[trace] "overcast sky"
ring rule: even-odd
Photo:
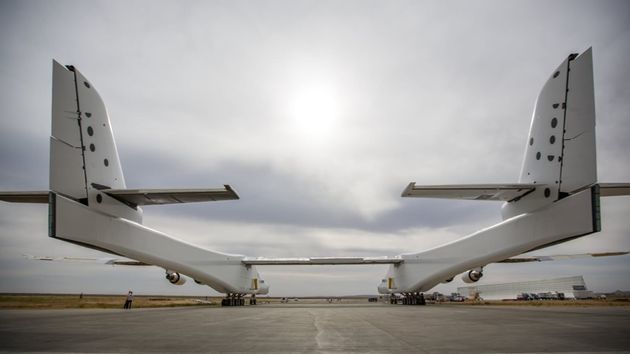
[[[145,225],[213,250],[255,256],[390,256],[425,249],[463,236],[500,221],[500,203],[400,198],[400,193],[410,181],[425,184],[517,182],[534,102],[547,77],[569,54],[593,47],[597,120],[598,172],[601,182],[630,182],[630,4],[626,1],[358,1],[0,1],[0,190],[47,190],[51,100],[51,59],[74,65],[93,83],[108,107],[128,188],[215,187],[230,183],[242,198],[236,201],[145,208]],[[47,237],[47,206],[0,203],[0,292],[54,292],[125,293],[201,295],[217,293],[190,282],[180,288],[167,283],[160,268],[136,268],[26,260],[21,254],[102,257],[107,255]],[[374,294],[387,266],[306,267],[259,267],[275,296]],[[583,275],[589,288],[598,291],[630,290],[630,255],[603,259],[488,266],[481,284]],[[604,198],[602,232],[541,251],[536,254],[559,254],[630,250],[630,197]],[[436,289],[445,293],[463,283],[459,279]]]

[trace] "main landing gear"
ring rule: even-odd
[[[413,292],[415,293],[402,293],[400,298],[395,296],[395,295],[390,297],[390,304],[417,305],[426,305],[426,302],[423,293]]]
[[[223,299],[222,300],[221,305],[224,306],[244,306],[245,304],[244,297],[243,299],[243,294],[227,294],[227,296]]]
[[[223,298],[221,302],[221,306],[245,306],[245,297],[244,299],[245,294],[226,294],[228,295],[224,298]],[[249,300],[249,305],[256,305],[257,300],[255,294],[252,294],[251,298]]]

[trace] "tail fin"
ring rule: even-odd
[[[73,199],[107,214],[141,222],[142,210],[115,199],[99,191],[105,189],[125,189],[125,183],[119,158],[106,108],[98,93],[93,86],[78,70],[71,66],[65,67],[53,60],[53,92],[51,145],[50,158],[50,190]]]
[[[590,48],[580,55],[572,54],[555,70],[544,86],[537,99],[533,115],[519,183],[542,185],[531,193],[506,205],[504,216],[515,215],[534,210],[549,204],[592,185],[597,182],[596,167],[594,92],[593,85],[592,51]]]
[[[156,265],[173,272],[184,274],[212,287],[219,292],[238,294],[251,294],[268,292],[268,286],[252,289],[252,279],[260,279],[255,267],[242,264],[243,256],[225,254],[204,249],[178,240],[165,234],[140,225],[142,212],[138,205],[151,205],[237,199],[239,195],[230,187],[207,189],[126,189],[121,167],[107,112],[103,102],[91,83],[76,69],[53,62],[53,102],[50,168],[51,172],[49,202],[49,236],[86,247],[130,258],[144,264]],[[42,201],[43,195],[39,192],[0,193],[0,200],[19,201]]]

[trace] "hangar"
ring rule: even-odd
[[[526,293],[531,293],[535,294],[552,292],[563,293],[565,298],[586,298],[594,296],[592,291],[587,290],[583,276],[574,276],[570,277],[566,277],[531,281],[481,285],[462,287],[458,287],[458,293],[473,299],[478,294],[479,297],[490,300],[497,299],[516,299],[519,294]]]

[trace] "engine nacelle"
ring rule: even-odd
[[[462,275],[462,280],[466,283],[474,283],[481,279],[483,275],[483,273],[479,270],[470,270]]]
[[[166,275],[166,279],[172,284],[177,285],[181,285],[185,284],[186,280],[185,278],[178,273],[174,272],[167,272]]]

